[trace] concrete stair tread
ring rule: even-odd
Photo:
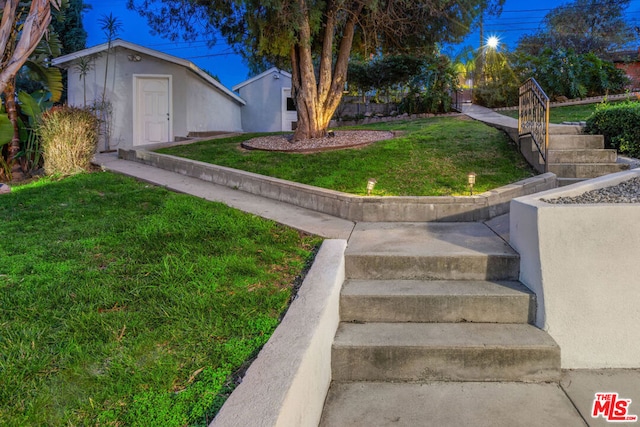
[[[572,162],[569,162],[565,163],[549,163],[549,166],[577,166],[592,167],[596,166],[617,167],[625,168],[626,165],[620,163],[614,162],[603,162],[595,164],[587,162],[581,163]]]
[[[341,426],[362,427],[376,426],[381,427],[454,426],[495,427],[562,426],[567,427],[584,427],[585,423],[571,401],[557,384],[465,382],[433,382],[424,384],[406,383],[363,382],[338,383],[334,382],[331,386],[319,427]]]
[[[549,348],[557,349],[558,345],[547,333],[529,324],[454,323],[346,323],[341,323],[335,338],[334,347],[358,347],[362,346],[375,347],[429,347],[486,348],[493,347],[497,348],[506,347]]]
[[[517,253],[503,240],[484,224],[480,223],[358,223],[354,229],[345,254],[345,272],[347,278],[360,279],[389,279],[472,280],[476,279],[489,280],[517,280],[519,272],[519,258]]]
[[[437,296],[446,295],[472,298],[477,297],[495,296],[508,297],[523,297],[527,298],[534,294],[518,281],[494,281],[472,280],[468,281],[450,280],[377,280],[350,279],[345,282],[342,292],[342,296],[396,296],[400,297],[408,295],[415,296]]]
[[[614,149],[600,148],[549,148],[548,151],[551,152],[584,152],[588,153],[593,152],[618,152]]]
[[[346,251],[346,255],[360,255],[365,254],[403,256],[476,256],[497,255],[515,257],[519,256],[513,249],[482,223],[371,223],[359,222],[356,226],[349,241],[349,245]]]

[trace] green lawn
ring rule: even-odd
[[[104,171],[56,180],[47,178],[13,188],[13,193],[0,197],[0,426],[73,425],[160,426],[207,425],[231,389],[232,375],[267,341],[288,304],[296,278],[308,264],[320,240],[216,203],[174,193]]]
[[[412,196],[468,195],[467,174],[474,171],[477,175],[475,191],[480,192],[502,186],[534,175],[533,171],[518,153],[516,148],[504,133],[478,122],[460,116],[435,118],[361,126],[360,129],[403,131],[402,135],[390,140],[381,141],[360,149],[350,149],[309,154],[295,154],[240,150],[239,143],[256,135],[243,135],[231,138],[206,141],[158,150],[160,152],[320,187],[360,195],[366,194],[366,183],[369,178],[376,178],[378,182],[372,194],[380,196]]]

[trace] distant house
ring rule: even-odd
[[[266,132],[289,131],[294,130],[297,122],[297,115],[295,106],[291,97],[291,74],[276,68],[272,68],[262,73],[237,85],[231,89],[238,92],[241,98],[245,100],[246,104],[242,109],[242,127],[245,132]]]
[[[238,132],[243,130],[242,108],[247,104],[243,99],[189,61],[118,39],[112,42],[112,50],[108,53],[106,43],[57,58],[52,61],[54,65],[68,70],[68,104],[79,106],[91,106],[101,101],[105,82],[105,67],[108,60],[108,70],[106,74],[106,99],[110,105],[109,121],[110,128],[99,149],[104,150],[135,147],[171,141],[186,136],[191,132],[228,131]],[[80,61],[85,61],[90,67],[83,77],[80,70]]]
[[[630,89],[635,90],[640,89],[640,48],[637,50],[619,51],[612,54],[611,57],[616,67],[623,70],[631,81]]]

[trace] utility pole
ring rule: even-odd
[[[480,14],[479,29],[480,36],[479,45],[479,54],[480,52],[478,63],[477,69],[478,69],[477,75],[478,81],[484,82],[484,64],[485,60],[484,37],[484,33],[483,22],[484,10]]]

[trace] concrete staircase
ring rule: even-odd
[[[335,412],[356,411],[360,414],[379,412],[380,396],[364,398],[362,393],[392,387],[396,395],[403,395],[416,404],[416,384],[463,382],[468,385],[518,383],[523,384],[557,382],[561,376],[559,347],[549,335],[532,325],[535,313],[535,295],[517,281],[519,272],[519,256],[489,228],[481,223],[357,223],[345,255],[346,280],[342,290],[340,308],[341,323],[335,337],[332,354],[332,382],[321,426],[333,425]],[[370,424],[363,418],[353,425],[388,425],[380,421]],[[426,415],[413,408],[415,421]],[[357,408],[349,406],[350,399]],[[420,423],[403,425],[432,425]]]
[[[600,135],[588,135],[582,133],[582,128],[578,126],[554,125],[550,127],[548,158],[548,171],[556,174],[559,180],[560,186],[628,169],[628,165],[617,163],[617,154],[615,149],[604,149],[604,137]],[[544,171],[544,161],[530,137],[524,137],[520,139],[521,151],[527,160],[540,172]]]

